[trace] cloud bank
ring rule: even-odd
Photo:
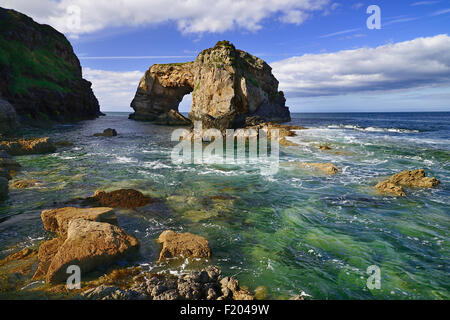
[[[385,45],[375,48],[363,48],[323,54],[308,54],[279,61],[271,64],[274,74],[280,82],[280,89],[285,91],[288,97],[306,97],[340,95],[365,92],[387,91],[428,87],[450,86],[450,37],[446,35],[439,35],[433,37],[419,38],[409,41]]]
[[[175,22],[179,30],[184,33],[222,32],[238,28],[243,30],[254,31],[259,30],[264,19],[275,16],[284,23],[301,24],[312,12],[326,9],[330,0],[232,0],[216,0],[212,2],[208,0],[129,0],[125,1],[113,0],[42,0],[38,1],[20,0],[0,0],[0,6],[14,9],[31,16],[39,22],[49,24],[61,32],[73,35],[95,32],[110,27],[153,25],[168,22]],[[74,6],[80,10],[80,24],[73,23]]]
[[[439,35],[434,37],[424,38],[419,38],[409,41],[386,45],[375,48],[363,48],[324,54],[309,54],[298,57],[294,57],[272,63],[273,73],[280,82],[280,89],[284,91],[288,98],[307,97],[333,96],[368,93],[379,93],[388,94],[394,90],[407,89],[450,87],[450,37],[446,35]],[[124,72],[99,70],[83,68],[83,76],[93,83],[93,89],[104,110],[123,110],[128,107],[134,96],[138,83],[144,72],[140,71],[128,71]],[[184,110],[188,110],[190,101],[188,96],[180,107]]]
[[[84,78],[92,82],[92,88],[100,104],[102,110],[113,111],[122,111],[128,108],[133,98],[139,82],[144,73],[140,71],[129,71],[123,72],[99,70],[88,68],[83,68],[83,78]]]

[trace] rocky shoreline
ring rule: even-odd
[[[151,198],[134,189],[120,189],[109,192],[98,190],[92,197],[71,200],[54,209],[43,210],[41,216],[44,228],[57,236],[41,243],[39,247],[26,248],[12,254],[0,261],[0,280],[7,281],[19,274],[23,285],[45,280],[46,284],[29,290],[36,292],[40,290],[51,296],[55,294],[72,294],[81,299],[140,299],[169,300],[173,299],[250,300],[261,295],[262,289],[253,293],[241,286],[235,278],[223,276],[219,267],[210,266],[201,270],[188,272],[177,276],[158,273],[153,274],[142,270],[132,264],[139,256],[139,240],[128,234],[118,225],[115,208],[135,210],[153,203],[167,200]],[[56,145],[71,146],[69,142],[55,143],[48,138],[33,138],[0,141],[0,196],[6,199],[8,182],[21,167],[11,156],[55,152]],[[174,259],[208,259],[213,253],[206,238],[190,233],[178,233],[167,229],[155,239],[161,246],[158,262]],[[378,183],[374,188],[380,193],[398,196],[405,196],[404,188],[430,188],[439,184],[439,180],[426,177],[424,170],[406,170]],[[130,267],[126,269],[114,268],[111,274],[96,279],[83,282],[82,289],[69,292],[65,287],[64,283],[67,278],[66,267],[73,264],[78,265],[84,274],[109,265],[114,265],[119,261],[128,261]],[[331,163],[319,163],[287,162],[286,166],[315,170],[327,175],[339,174],[339,169]],[[295,135],[297,131],[306,128],[268,123],[258,123],[248,128],[264,128],[268,130],[276,129],[280,131],[280,139]],[[12,188],[31,187],[36,181],[19,181],[11,183]],[[318,146],[320,152],[330,152],[331,146]],[[78,207],[67,207],[72,203]],[[292,146],[283,144],[287,149]],[[120,278],[114,275],[120,273]]]

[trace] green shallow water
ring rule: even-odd
[[[126,231],[135,235],[141,242],[141,257],[136,263],[149,270],[175,273],[212,263],[221,266],[224,273],[236,276],[242,284],[252,289],[262,285],[268,288],[269,298],[282,299],[304,292],[316,299],[449,299],[449,213],[450,151],[446,142],[447,126],[436,130],[436,134],[424,132],[382,132],[330,126],[328,122],[314,121],[300,115],[293,119],[295,123],[311,127],[293,139],[302,147],[281,148],[280,161],[333,162],[342,170],[337,176],[314,175],[310,170],[282,166],[275,176],[260,175],[259,165],[179,165],[171,163],[170,154],[173,144],[168,139],[173,129],[129,120],[126,114],[117,113],[95,120],[45,131],[31,131],[29,135],[48,135],[57,140],[70,140],[75,147],[61,148],[55,154],[15,157],[24,168],[15,179],[36,179],[41,182],[37,187],[21,190],[10,190],[9,200],[0,204],[0,258],[14,251],[51,236],[43,230],[40,215],[41,210],[52,207],[55,203],[92,195],[96,189],[112,190],[125,187],[136,189],[164,201],[136,211],[119,211],[119,222]],[[153,240],[165,229],[195,233],[208,238],[212,249],[212,260],[179,264],[156,264],[160,246]],[[407,190],[408,197],[400,198],[377,195],[373,189],[374,184],[385,176],[407,169],[425,168],[429,176],[437,176],[442,182],[436,189]],[[366,268],[375,264],[381,268],[381,289],[368,290]],[[92,137],[93,133],[102,131],[108,127],[115,128],[120,135],[113,138]],[[330,144],[337,153],[320,151],[314,146],[320,143]],[[392,128],[392,120],[386,119],[387,124],[380,128]],[[354,117],[350,120],[357,123],[368,120]],[[332,124],[343,122],[337,119]]]

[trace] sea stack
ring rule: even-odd
[[[140,81],[137,91],[131,105],[136,112],[129,117],[136,120],[151,121],[158,123],[163,119],[164,124],[182,124],[181,116],[178,112],[178,107],[184,96],[192,92],[192,105],[189,114],[189,120],[185,119],[184,123],[189,125],[189,121],[199,120],[205,123],[211,123],[220,124],[221,129],[243,127],[249,117],[259,117],[262,121],[283,122],[290,122],[290,115],[289,108],[285,106],[285,98],[283,92],[278,90],[278,81],[273,75],[270,66],[261,59],[241,50],[236,49],[234,45],[227,41],[220,41],[212,48],[202,50],[194,62],[152,65]]]
[[[70,43],[62,33],[47,25],[38,24],[29,17],[14,10],[0,8],[0,120],[1,126],[0,131],[5,128],[4,132],[15,130],[17,118],[23,124],[37,125],[53,121],[60,122],[69,122],[87,119],[93,119],[101,115],[98,102],[92,91],[90,82],[82,78],[82,72],[79,60],[76,56]],[[2,124],[7,121],[8,125]],[[8,106],[12,105],[13,110]]]

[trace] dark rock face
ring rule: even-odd
[[[253,118],[257,117],[263,121],[282,122],[290,122],[290,115],[289,108],[285,106],[285,100],[283,92],[278,90],[278,82],[271,72],[271,67],[261,59],[241,50],[237,50],[234,45],[226,41],[220,41],[212,48],[204,50],[199,54],[194,62],[162,65],[158,64],[152,65],[141,80],[131,106],[136,111],[130,118],[137,120],[144,120],[158,122],[158,117],[164,116],[170,112],[178,112],[178,106],[184,95],[192,92],[192,105],[189,117],[191,121],[198,120],[203,122],[204,128],[214,127],[222,129],[243,127],[248,117]]]
[[[11,104],[5,100],[4,100],[0,98],[0,134],[9,134],[13,132],[18,127],[17,116],[15,110]]]
[[[30,18],[16,11],[0,8],[0,96],[12,104],[22,123],[33,125],[50,121],[67,122],[96,118],[101,115],[98,102],[91,89],[91,83],[83,79],[80,64],[69,41],[60,33],[48,25],[42,25],[35,22]]]

